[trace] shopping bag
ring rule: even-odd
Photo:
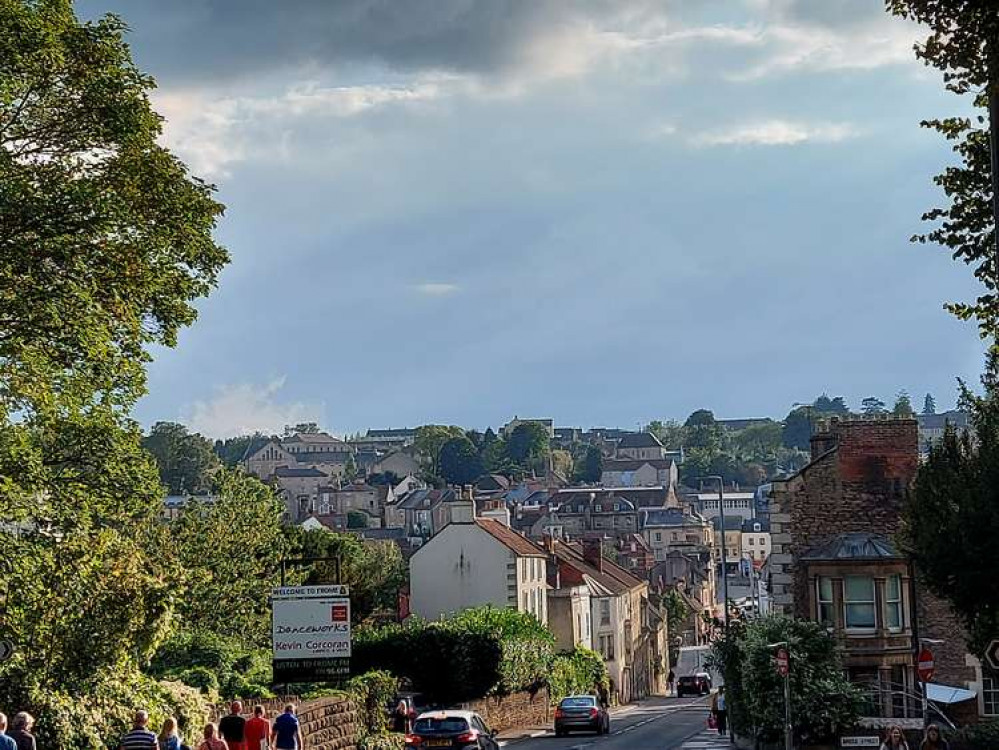
[[[707,721],[708,728],[713,730],[717,728],[717,717],[713,714],[709,714]]]

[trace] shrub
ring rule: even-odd
[[[999,745],[999,720],[992,720],[978,724],[966,727],[960,730],[956,737],[962,750],[995,750]]]
[[[399,687],[399,680],[390,673],[383,671],[373,671],[354,678],[347,684],[347,690],[352,696],[363,713],[364,723],[366,730],[365,735],[372,734],[376,735],[388,731],[388,720],[387,707],[389,703],[397,694]]]
[[[609,678],[604,661],[599,654],[589,649],[577,647],[574,651],[557,655],[553,658],[548,678],[550,697],[554,704],[567,695],[586,694],[599,687],[609,689]]]
[[[199,630],[178,632],[159,646],[148,667],[148,673],[160,679],[179,681],[205,691],[217,691],[224,698],[260,698],[273,697],[269,687],[272,677],[270,654],[266,649],[249,648],[238,640]]]

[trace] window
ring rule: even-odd
[[[614,648],[614,636],[601,636],[599,640],[600,652],[604,659],[611,661],[615,659]]]
[[[605,598],[600,600],[600,625],[610,625],[610,600]]]
[[[655,532],[655,533],[654,537],[656,542],[661,542],[662,540],[662,534],[659,532]]]
[[[526,591],[522,593],[522,611],[527,612],[529,608],[528,595]]]
[[[901,577],[898,575],[894,575],[887,578],[886,597],[887,625],[889,629],[902,629],[902,610]]]
[[[994,716],[999,715],[999,679],[990,677],[983,677],[983,693],[984,715]]]
[[[873,578],[864,576],[845,576],[844,581],[844,593],[846,628],[851,629],[874,629],[876,625],[874,583]]]
[[[754,539],[751,537],[749,537],[748,540],[748,545],[750,546],[754,546]]]
[[[765,537],[760,537],[759,542],[760,546],[764,546],[766,545],[766,541]]]
[[[818,616],[819,622],[828,625],[835,625],[833,598],[833,590],[832,579],[827,577],[820,577],[818,580]]]

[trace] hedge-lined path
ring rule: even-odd
[[[562,738],[555,738],[550,728],[529,728],[501,736],[507,745],[515,745],[515,750],[681,750],[684,742],[703,732],[706,726],[707,702],[705,698],[654,698],[611,710],[612,727],[609,735],[600,737],[589,734],[575,734]],[[541,729],[547,730],[540,736]]]

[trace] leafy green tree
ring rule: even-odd
[[[686,427],[675,420],[668,420],[664,421],[654,420],[645,429],[656,436],[667,450],[678,450],[684,446],[686,442]]]
[[[552,460],[552,467],[554,471],[558,473],[563,477],[567,479],[573,477],[574,463],[572,453],[566,450],[553,450],[551,454]]]
[[[257,432],[252,435],[246,435],[216,440],[214,444],[214,451],[224,465],[229,468],[234,468],[240,464],[244,457],[261,447],[273,438]]]
[[[973,653],[980,653],[999,630],[999,558],[993,553],[994,532],[999,526],[999,391],[993,354],[990,359],[989,371],[983,379],[986,386],[984,395],[980,397],[963,388],[962,406],[969,411],[972,431],[959,434],[950,427],[940,444],[933,447],[926,462],[920,466],[914,489],[902,512],[901,546],[914,561],[920,576],[934,593],[950,603],[967,628]]]
[[[886,0],[887,9],[895,15],[918,22],[931,30],[928,38],[915,49],[918,58],[941,71],[948,90],[961,96],[972,95],[977,114],[972,117],[955,117],[923,121],[922,126],[936,130],[950,142],[959,162],[934,178],[934,183],[942,189],[948,200],[948,206],[927,210],[922,219],[935,225],[927,232],[913,236],[913,242],[940,244],[953,258],[961,260],[973,268],[974,275],[986,289],[972,303],[949,303],[944,307],[963,320],[975,319],[983,337],[996,335],[999,325],[999,300],[997,296],[996,225],[999,221],[999,176],[993,173],[986,113],[991,99],[994,112],[999,112],[999,18],[992,3],[958,2],[950,0]],[[999,123],[992,122],[993,133],[999,133]]]
[[[839,731],[854,724],[859,716],[863,701],[862,692],[847,680],[835,639],[818,623],[781,616],[770,616],[747,622],[737,621],[730,626],[727,636],[720,638],[713,646],[711,660],[723,672],[733,730],[743,735],[765,742],[774,742],[782,736],[784,723],[783,679],[776,673],[774,643],[787,642],[790,656],[790,678],[791,712],[796,743],[815,744],[836,737]]]
[[[464,431],[461,427],[430,424],[417,428],[414,445],[417,452],[427,463],[432,474],[440,476],[440,453],[443,446],[451,438],[464,436]]]
[[[161,481],[172,494],[204,494],[210,489],[213,473],[219,468],[219,460],[214,451],[212,443],[197,433],[190,433],[184,425],[171,422],[157,422],[143,440],[143,447],[153,455],[158,467]]]
[[[895,403],[892,410],[892,414],[897,417],[912,417],[915,413],[908,393],[903,389],[897,394]]]
[[[936,403],[934,397],[929,393],[927,393],[924,399],[924,404],[922,412],[923,415],[932,415],[936,414]]]
[[[685,423],[687,442],[687,447],[705,452],[711,457],[722,449],[723,438],[722,429],[717,423],[712,412],[708,410],[702,409],[694,412],[689,416]]]
[[[577,461],[575,477],[576,481],[588,483],[592,484],[600,481],[602,473],[603,456],[601,450],[597,447],[589,444],[581,461]]]
[[[888,413],[883,401],[875,397],[871,396],[864,399],[862,401],[861,409],[863,414],[871,416]]]
[[[816,412],[822,414],[832,414],[845,416],[849,414],[849,410],[843,397],[839,396],[830,398],[827,394],[824,393],[813,402],[813,407]]]
[[[758,462],[774,457],[782,445],[782,426],[778,423],[769,420],[764,423],[751,425],[737,432],[732,436],[731,441],[735,456],[745,461]]]
[[[465,436],[450,438],[441,448],[439,457],[440,471],[442,478],[449,484],[461,485],[474,483],[484,472],[483,463],[472,442]]]
[[[507,439],[507,453],[512,461],[523,466],[528,467],[537,465],[543,458],[547,457],[550,451],[550,443],[548,431],[542,424],[535,422],[522,422],[515,427]]]
[[[791,410],[784,421],[782,432],[782,442],[785,447],[803,450],[810,450],[810,440],[813,430],[813,425],[817,417],[814,407],[810,406],[800,406]]]
[[[347,529],[364,529],[368,527],[368,515],[361,511],[352,511],[347,512]]]
[[[284,437],[290,437],[297,434],[317,434],[321,431],[317,422],[308,422],[306,423],[298,423],[294,425],[284,425]]]

